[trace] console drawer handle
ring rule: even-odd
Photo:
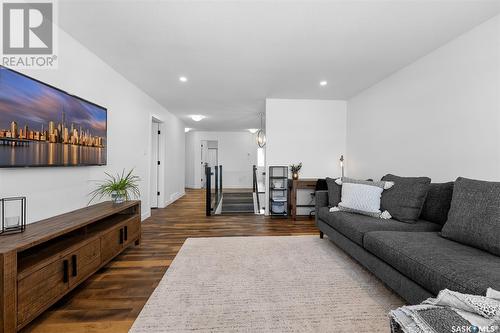
[[[119,232],[119,244],[123,244],[124,240],[124,231],[122,227]]]
[[[77,255],[72,255],[72,276],[75,277],[77,276]]]
[[[63,260],[63,283],[67,283],[69,280],[69,264],[68,260]]]

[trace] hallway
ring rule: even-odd
[[[312,234],[319,234],[312,219],[294,221],[283,219],[272,219],[260,215],[220,216],[205,217],[204,198],[204,190],[186,190],[186,195],[166,208],[152,211],[152,217],[142,223],[142,241],[139,247],[130,248],[43,314],[22,332],[42,332],[46,333],[61,332],[69,333],[94,332],[124,333],[128,330],[187,238],[192,237],[249,236],[278,236]]]

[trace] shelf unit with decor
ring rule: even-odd
[[[288,190],[288,166],[269,166],[269,213],[271,217],[280,217],[287,218],[289,213]]]

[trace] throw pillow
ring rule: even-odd
[[[338,206],[331,208],[330,212],[343,211],[361,214],[385,219],[392,218],[388,212],[380,212],[380,206],[381,194],[385,188],[390,188],[393,184],[389,182],[376,182],[357,180],[346,178],[338,179],[335,181],[339,186],[342,185],[341,196],[341,202],[339,202]]]
[[[468,179],[460,177],[456,180],[448,219],[441,232],[442,236],[449,239],[484,250],[496,255],[500,255],[500,182],[491,182]]]
[[[381,200],[381,209],[389,211],[393,218],[402,222],[411,223],[416,222],[419,218],[428,192],[431,179],[427,177],[401,177],[389,174],[382,178],[383,181],[390,181],[394,182],[394,186],[386,191],[383,192]]]
[[[448,214],[451,204],[453,192],[454,182],[448,182],[440,184],[436,183],[431,183],[429,186],[429,190],[424,204],[421,213],[420,218],[424,220],[443,225],[447,222]]]
[[[341,200],[341,193],[342,187],[336,183],[336,179],[330,178],[326,178],[327,185],[328,191],[328,196],[329,206],[332,207],[338,206],[338,205]]]

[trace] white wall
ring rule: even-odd
[[[186,187],[191,188],[201,188],[201,140],[214,140],[218,141],[218,163],[223,166],[223,187],[228,188],[252,188],[252,166],[257,164],[257,145],[255,139],[255,135],[247,131],[231,132],[215,132],[191,131],[186,134]]]
[[[361,178],[377,178],[389,172],[401,175],[427,175],[435,181],[448,181],[460,176],[491,180],[500,180],[500,15],[490,20],[436,50],[348,101],[347,171],[349,175]]]
[[[304,178],[335,176],[340,173],[339,162],[340,155],[345,153],[346,145],[346,102],[335,100],[274,99],[266,99],[266,134],[267,138],[266,151],[266,165],[287,165],[303,162],[303,167],[300,176]]]
[[[59,68],[55,70],[24,71],[26,74],[94,102],[108,108],[108,165],[92,167],[70,167],[7,169],[0,170],[0,196],[27,195],[29,223],[86,206],[89,199],[88,194],[95,186],[93,180],[103,179],[105,170],[112,173],[135,168],[135,172],[142,180],[140,185],[143,219],[149,215],[149,191],[151,124],[152,115],[163,120],[166,135],[165,154],[167,160],[165,174],[165,197],[168,201],[172,196],[177,197],[184,193],[184,124],[178,119],[115,71],[109,66],[63,31],[59,31]]]
[[[266,99],[266,134],[267,138],[266,151],[266,167],[272,165],[286,165],[304,163],[299,177],[306,178],[323,178],[329,176],[339,176],[341,172],[339,162],[340,155],[345,154],[346,146],[346,102],[335,100],[274,99]],[[268,197],[268,193],[266,193],[266,204]]]

